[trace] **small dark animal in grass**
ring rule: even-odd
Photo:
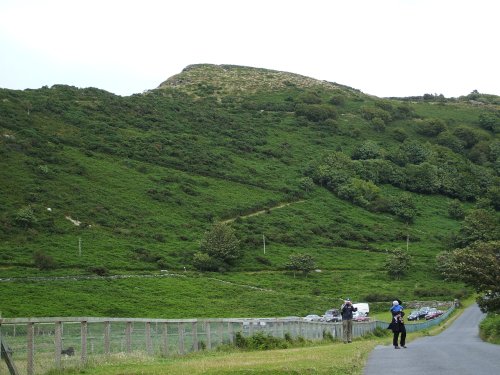
[[[62,355],[73,356],[75,353],[75,351],[73,347],[68,347],[67,349],[63,349],[61,352]]]

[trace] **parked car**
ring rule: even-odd
[[[365,313],[357,311],[353,313],[353,321],[361,322],[365,321],[369,321],[370,319],[369,317],[365,315]]]
[[[331,310],[327,310],[323,316],[323,321],[328,322],[340,322],[342,319],[340,312],[338,309],[329,309]]]
[[[430,309],[429,307],[424,307],[419,310],[413,310],[408,316],[408,321],[412,321],[416,320],[425,319],[425,318],[428,313]]]
[[[309,322],[317,321],[321,321],[322,319],[319,315],[313,314],[309,314],[302,319],[305,321],[311,321]]]
[[[436,318],[444,313],[442,312],[444,311],[439,310],[435,308],[431,308],[428,313],[425,317],[426,320],[430,320]]]
[[[407,316],[408,321],[420,320],[421,319],[420,310],[414,310]],[[425,315],[424,316],[425,318]]]
[[[419,311],[420,311],[421,320],[423,317],[424,319],[426,314],[427,316],[427,314],[431,308],[428,306],[424,306],[426,307],[421,307]]]

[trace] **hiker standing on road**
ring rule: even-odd
[[[388,328],[393,331],[393,344],[395,349],[400,349],[400,347],[406,348],[405,344],[406,334],[406,330],[404,322],[404,314],[403,307],[400,300],[396,300],[392,302],[392,306],[390,310],[392,315],[392,320]],[[398,345],[398,340],[400,334],[400,345]]]
[[[344,303],[341,307],[342,322],[343,332],[343,339],[344,343],[352,343],[352,324],[353,312],[358,310],[352,304],[348,297],[344,302]]]

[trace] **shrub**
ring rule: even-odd
[[[93,273],[99,276],[105,276],[109,275],[109,271],[106,267],[102,266],[95,266],[88,268],[88,272]]]
[[[408,135],[403,129],[399,128],[395,128],[392,132],[392,137],[396,140],[400,142],[404,142],[408,137]]]
[[[346,100],[344,96],[338,95],[334,95],[334,96],[330,98],[329,103],[338,106],[342,106],[345,104]]]
[[[496,344],[500,344],[500,315],[491,313],[480,323],[480,337],[484,340],[491,343]]]
[[[427,121],[422,123],[418,126],[417,131],[420,134],[425,135],[430,137],[434,137],[446,130],[446,126],[443,120],[439,119],[430,119]]]
[[[37,221],[37,219],[31,206],[27,206],[21,208],[16,212],[15,221],[18,225],[23,227],[26,228],[32,227]]]
[[[458,199],[454,199],[448,203],[448,216],[454,219],[463,219],[465,214],[465,212],[462,206],[462,205]]]
[[[55,260],[49,255],[48,255],[42,251],[38,250],[34,252],[33,257],[34,264],[38,269],[43,270],[48,270],[55,269],[57,265],[56,264]]]
[[[324,121],[328,119],[337,119],[337,112],[333,107],[325,105],[311,104],[312,105],[305,104],[301,104],[296,106],[296,112],[297,116],[303,116],[310,121],[317,122]]]
[[[352,155],[352,159],[358,160],[375,159],[382,157],[382,149],[376,142],[369,140],[363,142],[355,148]]]
[[[258,263],[265,265],[270,266],[272,265],[272,261],[269,259],[265,257],[261,256],[256,256],[255,259]]]
[[[384,302],[389,301],[394,299],[394,296],[392,295],[380,293],[373,293],[366,295],[364,298],[365,301],[370,302]]]
[[[198,252],[193,255],[192,265],[198,270],[201,271],[219,271],[222,265],[222,262],[218,261],[219,260],[212,258],[209,254]]]
[[[371,124],[372,124],[374,130],[378,132],[384,132],[386,127],[384,120],[378,117],[376,117],[371,120]]]
[[[249,337],[244,337],[240,331],[235,334],[235,346],[241,349],[254,350],[264,350],[281,349],[285,349],[289,347],[290,343],[288,340],[274,337],[269,334],[265,334],[264,332],[258,332]]]

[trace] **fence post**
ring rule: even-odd
[[[153,353],[151,335],[151,321],[150,323],[149,321],[145,323],[145,328],[146,350],[148,354],[148,355],[152,355]]]
[[[179,354],[184,354],[184,325],[183,323],[179,323],[178,328],[178,334]]]
[[[127,353],[130,353],[132,351],[131,342],[132,323],[130,321],[126,323],[126,349]]]
[[[27,374],[30,375],[34,375],[34,323],[28,323],[27,326]]]
[[[193,351],[195,351],[195,352],[199,350],[198,336],[197,333],[197,321],[196,321],[192,323],[192,328],[191,335],[192,333]]]
[[[229,341],[231,344],[234,343],[234,334],[232,324],[232,322],[228,322],[228,329]]]
[[[211,336],[211,326],[210,321],[205,321],[205,328],[207,340],[207,346],[206,346],[208,350],[210,350],[212,349]]]
[[[218,325],[218,333],[220,340],[220,344],[221,346],[224,342],[223,337],[224,336],[223,329],[223,322],[220,321]]]
[[[87,363],[87,322],[82,320],[81,325],[81,360],[84,365]]]
[[[58,321],[56,322],[55,323],[55,363],[58,370],[61,366],[61,362],[62,342],[62,322]]]
[[[111,331],[110,327],[110,323],[111,322],[107,321],[105,322],[104,323],[104,351],[105,355],[109,355],[110,353],[110,331]]]
[[[163,326],[162,333],[163,350],[163,354],[166,356],[167,356],[169,351],[168,348],[168,323],[165,322],[161,325]]]

